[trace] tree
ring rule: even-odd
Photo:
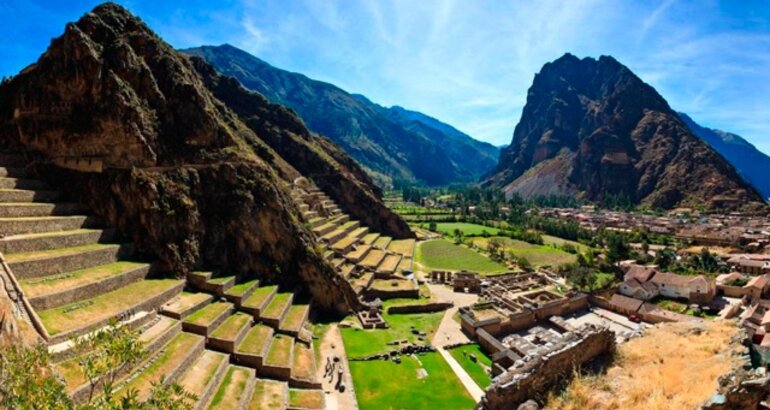
[[[577,267],[568,271],[566,276],[568,281],[580,290],[591,292],[596,285],[596,276],[594,273],[594,271],[589,268],[583,267]]]
[[[676,254],[671,248],[666,248],[656,253],[655,262],[662,270],[666,270],[670,268],[676,261]]]
[[[619,235],[612,235],[608,238],[607,247],[607,255],[608,261],[612,263],[616,263],[626,259],[630,256],[630,247],[623,236]]]
[[[64,385],[55,377],[50,364],[50,358],[46,345],[40,344],[32,348],[25,348],[21,346],[11,346],[0,351],[0,408],[23,410],[67,410],[72,409],[73,405],[65,390]]]
[[[463,231],[460,231],[462,230],[456,228],[453,232],[454,236],[454,240],[455,244],[459,244],[462,243],[463,239]]]
[[[90,348],[89,353],[85,354],[80,363],[84,377],[89,381],[92,390],[90,399],[85,404],[75,405],[68,396],[64,385],[55,375],[47,347],[42,344],[31,348],[19,346],[12,346],[6,349],[0,350],[0,408],[19,410],[178,410],[192,408],[197,398],[174,383],[164,383],[163,379],[153,384],[149,397],[145,402],[140,401],[135,389],[115,398],[114,389],[117,378],[146,355],[135,331],[114,322],[87,340],[76,340],[76,348]],[[102,387],[102,394],[94,397],[98,386]]]
[[[436,222],[430,222],[428,228],[429,231],[436,232],[437,230],[437,226]]]

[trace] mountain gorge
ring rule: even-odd
[[[633,74],[629,69],[610,57],[579,59],[569,53],[553,62],[546,64],[536,76],[530,88],[520,122],[516,126],[511,144],[502,150],[497,169],[484,180],[485,185],[501,189],[509,195],[516,193],[526,196],[551,195],[572,195],[592,201],[601,202],[611,197],[624,198],[632,203],[653,208],[671,208],[679,206],[714,207],[734,207],[761,203],[760,195],[740,177],[736,169],[710,147],[694,135],[658,92]]]
[[[368,225],[399,239],[413,236],[406,224],[379,201],[379,190],[357,164],[331,142],[310,133],[289,109],[269,103],[260,96],[242,89],[234,79],[219,76],[204,61],[177,52],[123,7],[108,2],[67,26],[63,35],[55,39],[40,59],[0,87],[0,147],[2,151],[24,154],[33,164],[29,172],[66,192],[69,199],[83,203],[132,242],[140,254],[160,259],[166,271],[182,274],[202,268],[270,282],[309,292],[318,307],[344,313],[359,303],[352,289],[315,250],[312,234],[300,221],[290,193],[292,181],[301,176],[318,177],[318,186],[335,186],[328,194],[344,209]]]
[[[238,79],[244,87],[262,94],[271,102],[285,105],[297,112],[311,130],[329,138],[340,146],[374,175],[385,180],[419,181],[431,185],[439,185],[457,182],[471,182],[493,169],[496,164],[498,149],[490,144],[477,141],[450,126],[423,114],[397,107],[387,108],[378,105],[359,95],[350,94],[334,85],[310,79],[303,75],[279,69],[229,44],[216,47],[207,46],[183,51],[203,58],[220,72]]]
[[[734,166],[743,177],[758,190],[764,199],[770,199],[770,156],[766,155],[740,136],[729,132],[704,127],[698,124],[686,114],[680,112],[679,116],[696,136],[708,144]]]

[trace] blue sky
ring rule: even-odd
[[[770,153],[770,3],[764,0],[720,1],[545,0],[531,1],[335,0],[141,1],[119,1],[139,16],[172,45],[179,48],[227,42],[244,49],[278,67],[302,73],[364,95],[383,105],[397,104],[435,116],[478,138],[499,145],[509,143],[535,73],[545,64],[568,51],[580,57],[611,54],[660,91],[674,109],[686,112],[703,125],[740,134],[766,153]],[[64,27],[100,2],[94,1],[1,0],[0,13],[0,75],[12,75],[35,60]]]

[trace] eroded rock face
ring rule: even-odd
[[[300,122],[292,123],[270,111],[260,111],[261,120],[272,125],[265,135],[256,135],[221,101],[211,94],[188,58],[176,52],[122,7],[109,3],[95,8],[53,41],[49,50],[35,63],[0,88],[0,146],[23,150],[41,162],[35,169],[44,178],[76,200],[85,203],[136,244],[143,253],[161,259],[173,273],[182,274],[197,267],[259,278],[310,292],[318,306],[343,313],[359,305],[354,292],[315,251],[312,236],[302,225],[289,194],[289,182],[301,173],[262,139],[286,133],[307,132]],[[105,171],[88,173],[65,170],[50,164],[51,159],[101,163]],[[347,186],[351,190],[363,190],[368,183],[358,181]],[[352,171],[344,177],[352,181],[358,176]],[[377,201],[370,190],[360,194]],[[331,172],[342,172],[331,166]]]
[[[656,91],[611,57],[579,59],[568,54],[553,62],[546,64],[533,82],[520,122],[516,127],[511,145],[502,151],[498,168],[486,181],[487,185],[500,188],[512,193],[528,186],[527,179],[548,180],[553,167],[534,168],[541,164],[567,152],[572,156],[568,166],[559,167],[570,171],[556,176],[552,189],[540,188],[545,192],[555,191],[570,194],[574,192],[593,201],[601,201],[610,196],[625,197],[632,202],[662,208],[669,208],[681,205],[736,206],[762,202],[756,191],[744,182],[732,166],[691,132]]]
[[[361,167],[339,148],[327,139],[311,134],[291,111],[282,106],[269,103],[262,95],[244,89],[236,79],[219,75],[209,64],[197,57],[193,57],[194,64],[213,94],[232,108],[253,131],[283,158],[293,165],[304,175],[313,179],[320,189],[328,194],[349,214],[377,232],[382,232],[398,239],[415,237],[407,224],[379,200],[381,193]]]

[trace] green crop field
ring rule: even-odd
[[[491,376],[487,371],[492,365],[492,360],[483,352],[478,344],[471,344],[454,348],[448,351],[467,372],[480,388],[485,389],[491,384]],[[471,354],[475,356],[477,360],[473,361],[470,357]]]
[[[361,410],[437,409],[448,410],[467,410],[473,408],[475,403],[441,355],[436,352],[416,356],[421,363],[410,356],[402,356],[402,363],[398,364],[391,361],[376,360],[372,361],[350,361],[350,369],[353,379],[357,400]],[[428,375],[421,378],[418,372],[421,367]]]
[[[591,249],[590,247],[585,245],[578,242],[569,240],[554,236],[546,235],[541,235],[543,240],[544,244],[549,245],[559,246],[570,245],[574,246],[579,252],[584,253]]]
[[[500,231],[499,229],[482,225],[470,223],[437,223],[436,226],[438,232],[447,235],[454,235],[454,231],[458,229],[463,232],[463,235],[468,236],[479,236],[486,232],[490,235],[497,235]]]
[[[415,260],[423,266],[425,271],[436,270],[465,270],[487,274],[501,273],[508,270],[505,266],[491,260],[487,257],[466,247],[457,245],[445,240],[432,240],[418,244],[415,255]]]
[[[506,253],[512,253],[518,257],[524,257],[534,266],[557,266],[576,262],[577,256],[547,245],[536,245],[525,242],[504,237],[496,237],[494,238],[474,238],[474,244],[480,248],[486,249],[488,242],[492,239],[498,239],[502,242]]]

